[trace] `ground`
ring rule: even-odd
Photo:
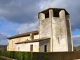
[[[5,60],[7,59],[0,58],[0,60]]]

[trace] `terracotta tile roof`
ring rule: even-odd
[[[15,43],[18,44],[25,43],[36,42],[42,41],[50,39],[51,38],[40,38],[40,39],[28,40],[21,42]]]
[[[35,31],[28,32],[26,33],[18,34],[14,36],[7,38],[10,39],[16,38],[20,37],[29,36],[31,32],[32,33],[35,35],[40,33],[39,32],[38,30]]]

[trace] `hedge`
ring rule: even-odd
[[[12,58],[19,60],[69,60],[80,59],[80,52],[73,52],[75,51],[71,52],[24,52],[16,51],[18,52],[14,51],[10,51],[2,50],[1,52],[0,50],[0,55],[3,56],[9,57]]]
[[[12,51],[0,50],[0,56],[4,56],[8,57],[19,60],[32,60],[33,58],[33,53],[31,52],[24,52],[16,51],[18,52]]]

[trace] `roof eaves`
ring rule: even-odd
[[[30,32],[19,34],[18,34],[14,36],[7,38],[8,39],[19,38],[17,37],[29,36],[31,34],[29,33],[38,34],[40,32],[37,30],[35,31]]]
[[[42,41],[50,39],[51,38],[43,38],[39,39],[29,40],[21,42],[15,43],[18,44],[25,43],[36,42]]]

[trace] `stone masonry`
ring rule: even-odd
[[[73,46],[71,38],[71,30],[70,21],[69,14],[65,9],[61,9],[60,7],[60,9],[56,8],[51,8],[49,9],[48,9],[39,13],[39,29],[40,33],[39,31],[40,38],[46,37],[50,37],[51,38],[50,43],[50,51],[52,52],[67,51],[73,51]]]
[[[73,51],[73,42],[71,38],[71,27],[69,13],[63,8],[50,8],[48,9],[47,9],[43,11],[39,12],[38,17],[39,27],[38,25],[39,29],[35,31],[34,31],[21,34],[18,34],[14,36],[8,38],[8,42],[7,49],[9,51],[24,51],[31,52],[29,51],[34,52],[62,52],[69,51]]]

